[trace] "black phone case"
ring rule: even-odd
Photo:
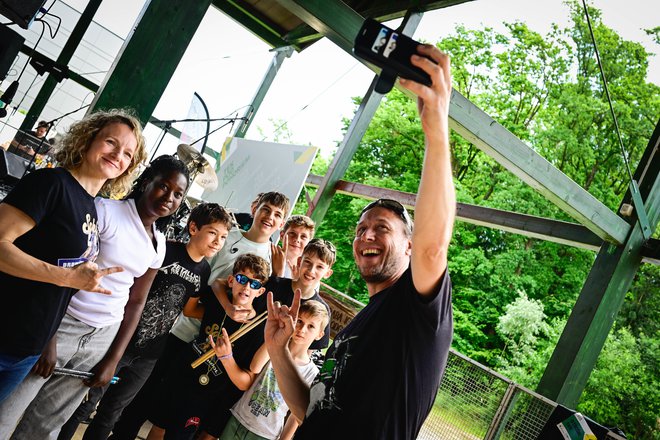
[[[416,54],[419,43],[412,39],[395,31],[372,19],[366,19],[356,37],[353,50],[355,55],[385,70],[391,71],[404,78],[412,80],[428,86],[433,85],[430,76],[421,69],[411,64],[410,59],[411,55]]]

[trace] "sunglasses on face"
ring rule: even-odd
[[[399,202],[395,200],[391,199],[378,199],[368,204],[361,212],[361,215],[370,210],[377,207],[382,207],[391,211],[392,211],[398,215],[409,229],[412,230],[413,224],[412,220],[408,212],[404,206]]]
[[[262,283],[258,280],[254,279],[252,279],[243,274],[238,274],[234,275],[235,280],[241,285],[244,285],[249,282],[249,287],[252,289],[259,289],[262,287]]]

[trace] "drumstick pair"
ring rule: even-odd
[[[245,325],[240,328],[236,332],[229,336],[230,343],[232,343],[256,327],[267,319],[267,310],[261,314]],[[214,349],[210,349],[195,361],[190,364],[193,369],[201,365],[208,360],[212,358],[215,354]]]

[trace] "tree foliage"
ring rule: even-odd
[[[569,2],[572,24],[564,30],[555,25],[547,35],[538,34],[522,22],[507,23],[505,32],[457,26],[453,34],[436,44],[451,55],[454,87],[606,205],[616,211],[629,184],[624,153],[632,172],[640,159],[660,114],[660,87],[646,82],[649,54],[640,44],[625,40],[601,21],[600,12],[592,7],[589,11],[623,140],[624,154],[620,147],[583,12],[578,2]],[[457,223],[449,253],[449,267],[454,287],[453,298],[455,325],[454,348],[482,363],[498,369],[533,389],[542,373],[595,258],[592,252],[464,223]],[[649,438],[657,432],[660,373],[658,366],[660,273],[657,266],[643,266],[636,278],[579,406],[595,419],[618,425],[636,438]],[[414,102],[396,90],[384,97],[343,179],[413,193],[418,186],[424,149],[423,134]],[[570,221],[569,217],[462,137],[452,132],[450,143],[457,196],[460,202]],[[352,246],[355,222],[365,200],[337,194],[317,234],[336,243],[339,257],[329,284],[363,301],[367,291],[352,261]],[[314,173],[323,174],[328,161],[314,165]],[[624,378],[639,380],[637,385]]]

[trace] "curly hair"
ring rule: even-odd
[[[145,140],[142,134],[142,128],[139,119],[134,115],[134,111],[129,109],[112,109],[110,110],[96,112],[73,124],[60,142],[55,155],[55,160],[64,168],[68,170],[76,170],[82,165],[85,155],[91,146],[92,142],[103,128],[111,124],[118,123],[124,124],[130,127],[137,141],[137,145],[134,154],[126,171],[116,178],[107,180],[100,190],[100,194],[115,198],[128,192],[136,170],[141,163],[145,161],[147,156]]]
[[[142,196],[148,184],[153,181],[156,177],[169,175],[170,173],[177,172],[184,176],[186,180],[186,189],[190,182],[190,177],[188,168],[182,161],[171,155],[162,155],[153,160],[141,174],[134,181],[132,189],[125,199],[133,199],[137,202]],[[165,232],[169,224],[177,212],[175,212],[169,216],[161,217],[155,221],[156,226],[160,231]]]

